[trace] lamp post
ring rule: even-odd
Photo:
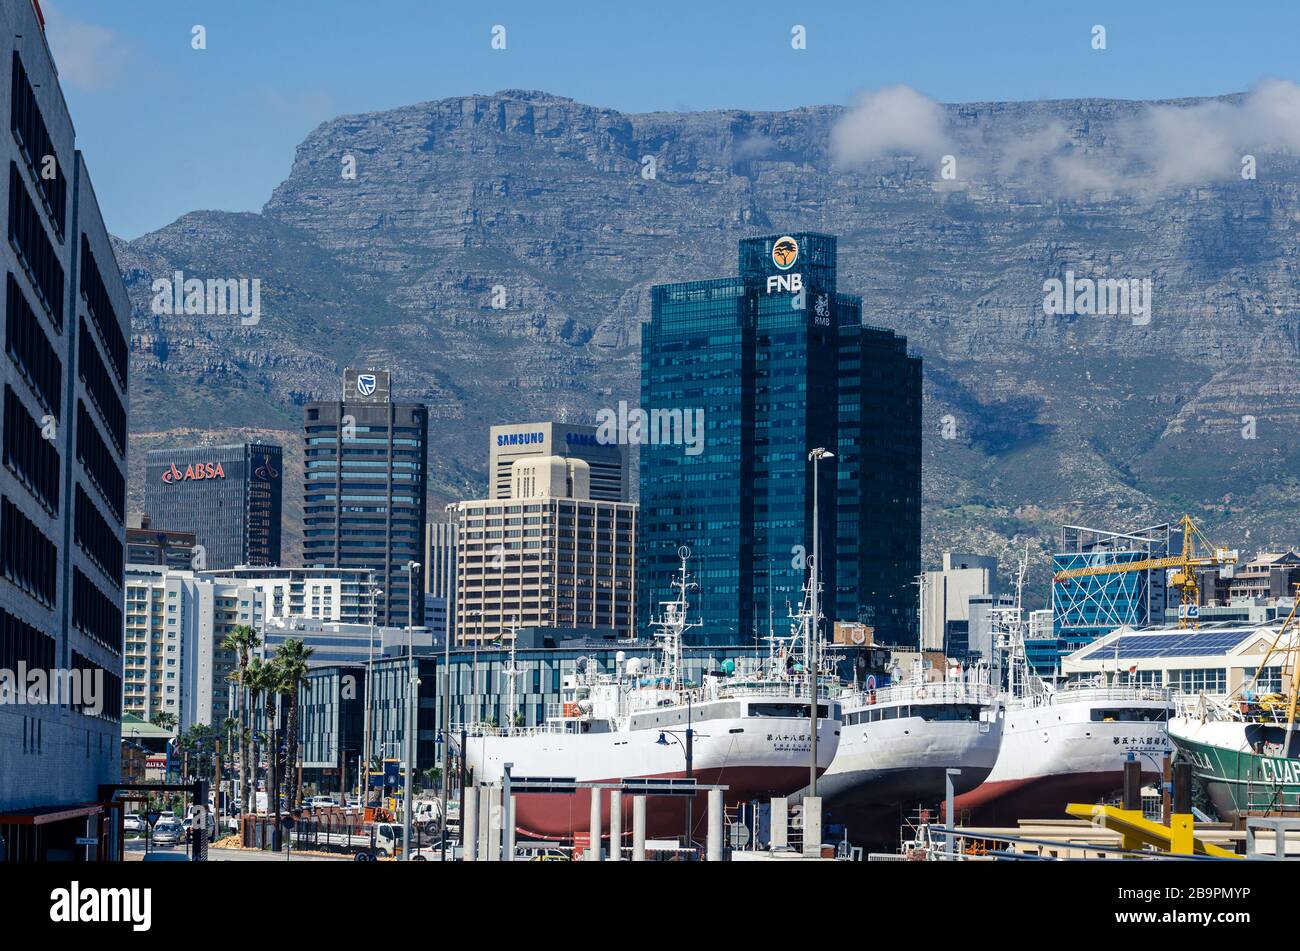
[[[415,764],[415,739],[417,728],[416,716],[418,709],[417,693],[418,683],[413,654],[413,615],[415,574],[421,564],[413,560],[407,563],[408,583],[408,610],[407,641],[409,678],[408,683],[408,702],[405,744],[406,750],[406,764],[403,797],[403,861],[409,861],[413,806],[413,772]]]
[[[696,735],[692,726],[692,698],[689,691],[687,695],[688,709],[688,721],[687,728],[684,733],[684,743],[674,730],[661,730],[657,741],[657,745],[668,746],[670,739],[683,748],[685,756],[685,768],[687,780],[693,780],[693,741]],[[686,838],[688,847],[693,839],[693,808],[694,796],[687,798],[686,809]]]
[[[370,582],[368,586],[370,598],[370,615],[368,657],[365,680],[365,705],[363,713],[363,748],[364,768],[359,778],[359,794],[363,811],[368,803],[368,778],[371,761],[370,738],[370,713],[372,702],[372,682],[373,652],[376,622],[376,599],[383,594],[382,589],[373,583],[375,573],[370,569]]]
[[[822,459],[834,458],[834,454],[821,447],[812,450],[808,457],[813,464],[813,536],[810,589],[811,609],[807,645],[810,685],[810,723],[811,733],[810,748],[811,754],[809,792],[812,797],[817,797],[818,678],[820,637],[819,521],[819,464]]]

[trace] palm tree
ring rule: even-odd
[[[256,631],[249,625],[236,625],[224,638],[222,648],[236,652],[239,667],[229,675],[239,685],[242,693],[239,706],[240,720],[240,794],[244,809],[248,811],[250,775],[249,761],[252,720],[250,706],[250,693],[245,676],[250,664],[252,651],[260,645],[261,641]]]
[[[268,805],[272,789],[271,779],[273,775],[274,763],[273,736],[275,688],[278,681],[278,671],[274,663],[264,661],[259,658],[252,658],[242,674],[243,685],[249,690],[249,710],[250,720],[260,698],[265,700],[265,725],[266,747],[268,751],[268,775],[267,779]],[[254,739],[254,758],[252,762],[252,772],[255,776],[260,756],[258,756],[257,745],[263,734],[259,734]],[[245,799],[244,804],[245,813],[250,814],[255,811],[256,799],[255,794],[252,799]]]
[[[288,715],[286,729],[286,744],[287,750],[285,783],[286,797],[290,804],[297,805],[301,791],[298,785],[298,773],[296,769],[298,749],[298,721],[300,688],[306,677],[308,670],[307,662],[314,652],[312,648],[306,647],[302,640],[288,639],[276,648],[275,662],[280,670],[279,691],[288,703]]]
[[[167,712],[158,712],[153,714],[150,721],[152,724],[165,730],[174,730],[177,724],[177,719],[174,714]]]

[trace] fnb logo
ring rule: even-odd
[[[785,291],[796,293],[803,289],[801,274],[795,273],[793,274],[785,274],[771,275],[767,277],[766,291],[769,295],[775,291]]]
[[[166,484],[172,484],[187,481],[196,481],[217,478],[226,478],[221,462],[216,463],[201,463],[188,465],[183,472],[173,463],[162,473],[161,481]]]

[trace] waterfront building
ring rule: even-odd
[[[628,638],[635,632],[637,505],[633,503],[591,500],[587,462],[555,456],[520,458],[513,465],[510,497],[455,503],[457,567],[453,626],[458,643],[496,641],[513,626],[612,630]]]
[[[426,515],[428,416],[423,404],[393,402],[388,371],[345,370],[342,400],[335,402],[309,402],[304,409],[305,466],[303,565],[310,568],[370,569],[382,593],[376,604],[378,622],[387,625],[421,624],[424,616],[422,568],[409,577],[408,564],[422,561]]]
[[[508,498],[511,494],[511,469],[516,460],[528,458],[557,456],[582,460],[587,463],[590,475],[590,496],[593,500],[623,502],[630,501],[628,445],[617,442],[603,442],[596,426],[551,422],[539,422],[491,426],[489,441],[489,499]]]
[[[10,131],[0,138],[0,170],[9,180],[2,217],[8,222],[8,241],[0,243],[6,353],[0,360],[4,391],[3,458],[0,480],[0,669],[47,672],[70,690],[0,704],[0,860],[87,860],[113,854],[118,844],[108,808],[98,801],[100,784],[117,782],[121,764],[122,614],[126,488],[130,304],[47,42],[39,6],[31,0],[0,3],[0,33],[6,47],[0,57],[0,123]],[[99,845],[77,845],[76,837],[95,836]]]
[[[175,715],[179,733],[197,724],[219,726],[231,712],[229,676],[238,663],[235,654],[220,646],[235,626],[246,625],[260,631],[265,621],[265,600],[261,591],[236,581],[201,576],[192,571],[171,569],[163,566],[133,565],[127,567],[124,628],[125,660],[124,710],[150,722],[159,712]]]
[[[145,454],[145,513],[153,523],[167,530],[193,532],[200,547],[192,566],[196,569],[221,569],[244,565],[279,565],[281,560],[282,488],[282,448],[268,443],[242,443],[228,445],[154,449]]]
[[[769,611],[784,617],[786,604],[799,604],[813,541],[813,448],[825,448],[836,455],[820,463],[819,501],[824,615],[829,619],[869,624],[877,643],[917,645],[916,579],[920,571],[921,361],[908,353],[905,337],[864,323],[861,299],[837,290],[837,239],[824,234],[798,233],[741,240],[738,276],[652,287],[650,321],[642,327],[641,408],[646,425],[625,428],[640,444],[639,626],[643,628],[670,594],[680,546],[692,549],[691,571],[700,585],[696,604],[703,624],[695,639],[712,643],[751,643],[766,630]]]
[[[378,597],[372,598],[371,590],[377,583],[370,568],[296,568],[239,566],[225,570],[200,572],[201,576],[211,578],[235,579],[263,592],[266,602],[266,620],[309,619],[355,624],[368,624],[378,616],[380,602]]]

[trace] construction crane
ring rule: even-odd
[[[1193,607],[1199,604],[1199,583],[1196,570],[1201,567],[1217,567],[1236,564],[1237,552],[1212,544],[1197,527],[1190,515],[1185,515],[1177,522],[1183,531],[1183,543],[1181,553],[1160,558],[1152,558],[1135,561],[1063,570],[1056,573],[1053,580],[1058,584],[1070,579],[1120,573],[1153,570],[1175,569],[1167,581],[1181,592],[1181,606],[1179,614],[1179,628],[1197,627],[1197,612]],[[1197,554],[1197,540],[1204,546],[1206,554]]]

